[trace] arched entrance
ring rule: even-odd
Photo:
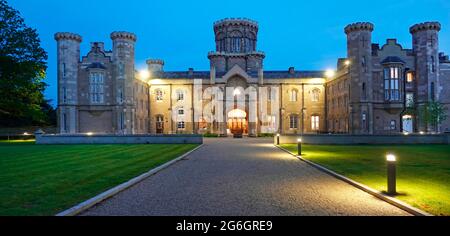
[[[248,128],[247,113],[244,111],[240,109],[232,109],[228,114],[228,121],[227,119],[228,128],[235,138],[236,137],[242,137],[242,135],[248,133]]]

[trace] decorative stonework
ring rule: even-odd
[[[350,24],[345,27],[345,33],[348,34],[351,32],[356,31],[368,31],[372,32],[374,30],[374,26],[372,23],[368,22],[358,22],[356,23]]]
[[[74,33],[66,32],[59,32],[54,35],[55,40],[59,41],[60,40],[72,40],[76,41],[80,43],[82,42],[82,37],[79,35]]]
[[[121,31],[112,32],[110,36],[112,40],[121,39],[125,39],[130,40],[134,42],[136,42],[137,38],[137,36],[133,33]]]
[[[420,31],[431,30],[433,30],[440,31],[441,27],[441,24],[438,22],[423,22],[425,23],[421,23],[413,25],[410,29],[410,33],[413,34],[414,34]]]

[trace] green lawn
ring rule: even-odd
[[[385,157],[386,153],[391,152],[397,156],[398,167],[397,172],[397,190],[399,194],[396,198],[435,215],[450,215],[450,145],[355,145],[351,146],[327,145],[303,145],[302,150],[304,158],[333,170],[336,172],[380,191],[386,191],[386,164]],[[291,145],[287,144],[281,146],[297,154],[297,145]]]
[[[0,215],[52,215],[71,207],[100,193],[110,188],[120,184],[178,156],[196,147],[195,144],[176,145],[164,144],[140,145],[36,145],[31,141],[0,141]]]

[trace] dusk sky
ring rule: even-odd
[[[347,24],[359,21],[369,21],[375,24],[373,36],[374,43],[384,44],[387,38],[396,38],[406,48],[411,48],[411,36],[408,28],[415,23],[427,21],[440,21],[443,29],[440,34],[440,50],[450,54],[450,0],[390,0],[368,1],[355,0],[347,1],[213,1],[171,1],[151,0],[147,1],[129,0],[12,0],[8,3],[21,12],[27,25],[37,29],[41,39],[43,48],[48,52],[48,68],[46,81],[49,85],[46,91],[46,97],[53,100],[52,104],[56,105],[56,44],[53,34],[60,31],[79,33],[83,38],[81,49],[82,56],[89,51],[89,42],[104,41],[106,49],[110,49],[112,44],[109,35],[112,31],[133,31],[138,37],[136,48],[136,69],[146,69],[145,60],[149,58],[162,58],[165,62],[165,70],[187,70],[190,66],[196,70],[209,70],[208,51],[214,50],[213,22],[226,17],[246,17],[259,22],[258,49],[267,53],[264,66],[266,70],[286,70],[292,65],[298,70],[318,70],[335,68],[337,58],[346,56],[346,39],[343,29]]]

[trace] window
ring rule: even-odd
[[[362,99],[366,99],[366,85],[364,82],[362,85]]]
[[[178,90],[176,91],[177,101],[184,101],[184,91],[180,90]]]
[[[311,116],[311,128],[314,132],[315,131],[319,130],[319,126],[320,122],[319,116],[315,115],[316,116]]]
[[[185,113],[184,114],[184,110],[185,109],[182,108],[178,109],[178,115],[184,115]]]
[[[414,76],[413,72],[408,72],[407,75],[407,82],[410,83],[414,81]]]
[[[90,99],[91,103],[103,103],[104,101],[104,77],[103,73],[97,72],[92,72],[94,73],[90,73],[89,79],[90,87]]]
[[[123,78],[123,77],[125,73],[124,65],[123,63],[119,63],[118,68],[119,78]]]
[[[119,103],[123,103],[123,90],[122,89],[118,89],[118,101]]]
[[[391,120],[390,125],[390,130],[396,130],[396,120]]]
[[[66,103],[67,101],[67,92],[66,87],[64,87],[62,88],[63,92],[63,103]]]
[[[406,93],[406,107],[411,108],[415,107],[414,106],[414,94],[412,93]]]
[[[156,89],[155,93],[156,97],[156,101],[162,101],[163,99],[163,93],[161,89]]]
[[[185,122],[183,121],[181,121],[177,123],[177,128],[180,129],[185,129]]]
[[[314,89],[312,92],[312,96],[311,100],[314,102],[318,102],[319,100],[320,94],[320,90],[318,89]]]
[[[298,127],[298,115],[290,115],[290,127],[289,125],[290,129],[297,129]]]
[[[120,130],[123,130],[125,126],[125,113],[123,112],[121,112],[119,118],[119,126]]]
[[[63,80],[65,78],[66,74],[66,65],[64,62],[62,65],[62,72]]]
[[[296,102],[297,100],[297,95],[298,91],[296,89],[292,89],[294,90],[291,90],[290,97],[290,101],[292,102]]]
[[[385,96],[385,100],[392,101],[398,101],[400,98],[399,82],[400,74],[400,68],[398,67],[390,67],[384,69],[384,84]]]
[[[435,99],[435,86],[434,82],[431,82],[430,85],[430,98],[433,102]]]
[[[435,61],[435,57],[433,56],[431,56],[431,71],[432,73],[436,72],[436,68],[435,63],[436,65]]]
[[[63,129],[66,133],[68,131],[68,127],[67,116],[65,112],[63,115]]]

